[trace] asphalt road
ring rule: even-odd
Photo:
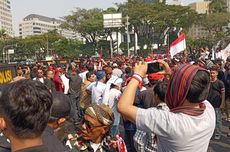
[[[223,120],[222,135],[221,139],[219,140],[211,140],[208,152],[230,152],[230,137],[227,136],[227,133],[230,133],[230,128],[229,130],[230,124],[230,123],[226,121],[225,122],[225,117]]]

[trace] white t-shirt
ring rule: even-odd
[[[110,88],[109,94],[109,98],[108,103],[103,103],[110,106],[109,107],[112,109],[114,115],[115,121],[114,119],[114,124],[112,125],[119,125],[120,121],[120,113],[118,113],[117,108],[118,101],[120,96],[121,96],[121,91],[118,90],[114,88],[112,88],[111,90]]]
[[[103,96],[103,103],[106,103],[104,104],[108,103],[109,97],[109,93],[111,86],[112,83],[117,79],[119,78],[117,77],[112,75],[110,79],[106,82],[106,89]]]
[[[136,125],[138,129],[147,132],[154,132],[157,136],[158,152],[206,152],[208,148],[209,142],[211,138],[214,131],[215,125],[215,112],[211,104],[207,101],[202,102],[207,106],[203,114],[199,116],[192,116],[181,113],[174,113],[166,111],[155,109],[157,108],[143,109],[138,108],[136,119]]]
[[[33,77],[33,80],[37,80],[44,84],[44,78],[42,77],[43,78],[39,78],[35,77],[34,79]]]
[[[103,83],[98,81],[98,84],[97,82],[94,82],[90,84],[87,88],[87,90],[91,91],[92,95],[91,94],[92,102],[93,103],[102,103],[103,96],[106,88],[106,84]],[[97,83],[97,85],[95,84]]]
[[[69,86],[69,80],[65,75],[64,73],[62,76],[61,74],[61,78],[64,85],[64,94],[68,94]]]
[[[82,79],[82,81],[83,83],[86,79],[86,74],[90,71],[85,71],[81,73],[79,73],[79,75]]]
[[[101,145],[101,143],[97,144],[90,142],[90,146],[93,148],[94,152],[96,152]],[[102,150],[103,149],[98,150],[101,152]]]

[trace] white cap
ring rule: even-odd
[[[123,81],[121,78],[119,78],[115,79],[112,83],[113,84],[120,87]]]
[[[117,67],[118,66],[117,63],[113,63],[113,67]]]

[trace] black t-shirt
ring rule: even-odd
[[[221,102],[221,91],[224,91],[225,90],[224,83],[222,81],[217,79],[215,82],[211,82],[210,89],[209,93],[208,100],[212,105],[215,108],[220,108]]]
[[[9,142],[8,142],[6,137],[1,133],[0,136],[0,152],[10,152],[11,151],[11,147]]]
[[[150,89],[145,90],[140,93],[140,98],[139,96],[141,103],[142,104],[144,109],[147,109],[153,106],[154,100],[154,93],[153,88],[148,88]]]
[[[42,139],[44,144],[48,149],[49,152],[68,152],[69,150],[68,148],[64,146],[62,142],[58,140],[56,136],[54,134],[54,130],[48,126],[47,126],[44,131],[42,135]]]
[[[69,88],[68,93],[77,96],[75,97],[79,97],[81,92],[81,88],[82,80],[80,76],[78,74],[74,75],[70,73],[66,74],[66,76],[69,80]]]
[[[219,71],[218,72],[218,79],[222,81],[224,81],[224,75],[225,75],[223,71],[221,70]]]
[[[47,147],[46,147],[43,145],[39,146],[31,147],[23,149],[16,151],[17,152],[49,152]]]
[[[224,82],[226,94],[226,98],[230,98],[230,74],[228,74],[226,73],[224,78]]]

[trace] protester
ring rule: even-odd
[[[42,139],[44,143],[44,145],[48,147],[48,151],[51,152],[68,152],[69,150],[69,148],[63,145],[65,144],[63,143],[57,139],[54,134],[54,130],[61,126],[66,120],[66,118],[68,118],[70,114],[71,106],[69,97],[60,92],[56,92],[58,93],[53,93],[53,103],[51,107],[51,112],[47,127],[45,129],[42,135]]]
[[[122,70],[118,68],[118,64],[117,63],[113,63],[113,68],[112,75],[117,77],[121,78],[122,74],[123,74]]]
[[[134,143],[135,147],[138,152],[152,152],[157,151],[156,137],[154,133],[147,133],[143,131],[139,130],[137,130],[134,136]],[[158,82],[154,88],[154,92],[153,89],[152,91],[154,94],[154,98],[153,96],[154,103],[150,104],[152,105],[158,109],[163,110],[169,111],[169,109],[165,102],[164,101],[167,88],[167,83],[163,82]],[[151,106],[152,107],[147,107],[149,108],[153,107]]]
[[[226,101],[225,104],[226,102],[227,117],[227,121],[230,122],[230,57],[229,57],[226,62],[225,69],[226,70],[224,76],[225,92],[226,93],[225,96]]]
[[[68,94],[69,88],[69,80],[66,76],[65,74],[68,69],[65,67],[64,66],[63,72],[60,77],[63,83],[64,87],[64,94]]]
[[[88,86],[92,83],[96,81],[96,74],[95,76],[94,72],[90,71],[92,72],[87,72],[86,75],[86,80],[82,83],[81,88],[82,95],[81,93],[81,95],[80,106],[84,112],[87,107],[88,109],[88,107],[91,103],[91,95],[87,93],[87,91],[86,90]]]
[[[130,121],[124,117],[123,118],[124,134],[124,138],[127,148],[128,152],[136,152],[136,150],[133,143],[134,143],[133,138],[136,132],[136,124]],[[135,98],[134,101],[134,105],[138,107],[143,107],[142,102],[141,104],[140,98],[141,92],[145,90],[145,89],[143,90],[144,87],[140,86],[136,89],[135,95],[134,93]],[[124,89],[125,90],[127,86],[131,79],[131,77],[126,80],[126,85]]]
[[[104,70],[99,70],[98,72],[97,70],[96,77],[96,82],[91,83],[87,88],[88,91],[91,95],[92,103],[102,103],[102,101],[105,89],[106,89],[106,83],[105,85],[106,78],[106,74]]]
[[[73,65],[71,65],[65,75],[69,80],[69,85],[68,96],[70,97],[72,105],[74,116],[74,120],[76,123],[81,121],[80,120],[82,116],[81,117],[80,103],[81,87],[82,81],[81,77],[78,75],[76,67]]]
[[[46,78],[50,80],[53,80],[54,76],[54,74],[53,70],[47,70],[46,74]]]
[[[70,135],[69,134],[69,138],[71,143],[71,147],[72,151],[77,152],[77,151],[94,152],[101,152],[118,151],[112,146],[110,146],[111,141],[111,137],[108,136],[109,134],[110,129],[114,121],[114,116],[111,109],[107,106],[103,104],[93,104],[87,108],[84,115],[82,128],[81,132],[75,135],[76,136]]]
[[[211,104],[206,99],[208,94],[210,79],[208,71],[197,66],[189,65],[181,65],[176,69],[174,71],[170,79],[166,95],[166,102],[170,109],[170,112],[157,109],[158,108],[144,109],[138,108],[133,105],[134,101],[134,95],[138,86],[142,85],[142,79],[145,75],[147,70],[147,64],[141,62],[136,65],[134,71],[135,73],[125,90],[118,104],[118,111],[127,119],[137,124],[137,129],[147,132],[155,133],[157,136],[158,151],[171,151],[180,152],[184,151],[189,152],[202,152],[207,151],[210,139],[211,139],[215,126],[215,112]]]
[[[102,69],[105,71],[106,75],[106,82],[107,82],[113,77],[114,77],[112,74],[113,69],[111,67],[107,66]]]
[[[45,128],[47,124],[50,114],[50,110],[52,103],[52,96],[51,94],[45,85],[38,81],[26,80],[22,80],[8,84],[4,84],[1,89],[0,98],[0,128],[4,135],[10,140],[11,148],[11,152],[20,152],[27,151],[25,152],[33,151],[37,151],[48,152],[47,147],[43,143],[41,135]]]
[[[39,81],[44,84],[45,82],[44,78],[45,80],[43,69],[42,68],[38,68],[36,72],[36,77],[32,79],[38,81]]]
[[[216,126],[214,134],[214,139],[215,139],[219,140],[221,137],[222,119],[221,109],[223,109],[225,105],[225,90],[224,83],[222,81],[218,79],[218,67],[214,66],[210,69],[211,84],[210,89],[208,100],[215,109],[216,117]]]
[[[12,83],[13,82],[26,79],[23,75],[23,70],[20,66],[17,70],[17,75],[14,79],[13,77]]]
[[[79,75],[82,79],[83,83],[86,79],[86,73],[91,72],[95,71],[94,70],[94,65],[92,64],[86,64],[86,68],[87,70],[81,73],[79,73]]]
[[[121,88],[122,80],[121,78],[119,78],[115,79],[112,83],[109,92],[108,90],[109,98],[107,103],[102,102],[105,103],[103,104],[109,105],[110,109],[111,108],[115,118],[114,122],[111,129],[112,136],[115,137],[115,135],[119,134],[120,115],[117,110],[117,106],[119,99],[121,95],[121,90],[120,92]]]
[[[149,81],[149,87],[148,89],[143,91],[140,93],[140,97],[139,99],[141,102],[143,106],[143,108],[147,109],[148,108],[152,107],[155,102],[154,99],[154,94],[153,90],[156,84],[159,82],[163,81],[164,77],[164,75],[155,73],[151,73],[153,74],[149,74],[147,77]],[[156,104],[155,105],[156,107]]]
[[[56,92],[55,86],[53,81],[53,77],[54,77],[53,71],[49,70],[46,72],[46,75],[45,84],[52,93],[55,92]]]
[[[53,80],[55,85],[56,91],[61,92],[65,93],[64,92],[64,84],[61,78],[61,76],[63,72],[62,68],[61,67],[57,67],[55,70],[55,74]]]

